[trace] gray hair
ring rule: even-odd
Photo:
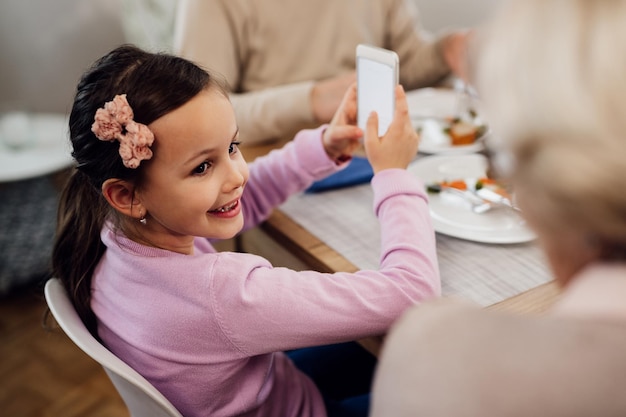
[[[623,259],[626,249],[626,0],[514,0],[507,3],[477,37],[476,61],[472,68],[476,85],[484,99],[485,111],[495,133],[494,145],[511,153],[514,161],[510,179],[524,188],[526,203],[541,226],[555,232],[573,230],[589,238]],[[528,195],[533,195],[533,202],[528,201]]]

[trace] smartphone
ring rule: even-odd
[[[394,51],[363,44],[359,44],[356,49],[357,87],[357,125],[365,131],[368,117],[372,111],[377,111],[379,123],[378,136],[384,136],[393,118],[395,107],[395,88],[398,83],[399,59]]]

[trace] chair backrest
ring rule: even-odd
[[[44,292],[47,303],[52,314],[59,325],[71,340],[83,351],[103,367],[127,406],[132,417],[183,417],[176,409],[153,385],[133,369],[101,344],[97,339],[92,336],[80,318],[59,279],[51,278],[46,283]]]

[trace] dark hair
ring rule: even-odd
[[[159,118],[183,105],[202,91],[214,85],[224,92],[223,87],[203,69],[182,58],[163,53],[155,54],[146,52],[132,45],[122,45],[99,59],[83,75],[78,84],[69,120],[70,136],[76,165],[62,193],[59,206],[57,232],[52,255],[52,273],[62,281],[79,315],[92,333],[96,335],[96,318],[90,306],[92,273],[106,249],[100,238],[100,233],[106,220],[111,220],[119,227],[119,218],[103,197],[101,190],[102,185],[107,179],[114,178],[125,180],[138,184],[141,178],[142,164],[136,169],[125,168],[119,154],[119,141],[107,142],[99,140],[91,130],[96,110],[119,94],[125,94],[134,114],[134,120],[147,125]]]

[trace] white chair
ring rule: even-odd
[[[138,373],[107,349],[96,339],[90,333],[78,315],[65,290],[59,279],[51,278],[45,285],[45,297],[50,310],[58,324],[72,341],[88,355],[103,367],[127,406],[132,417],[183,417],[176,409],[154,386]]]

